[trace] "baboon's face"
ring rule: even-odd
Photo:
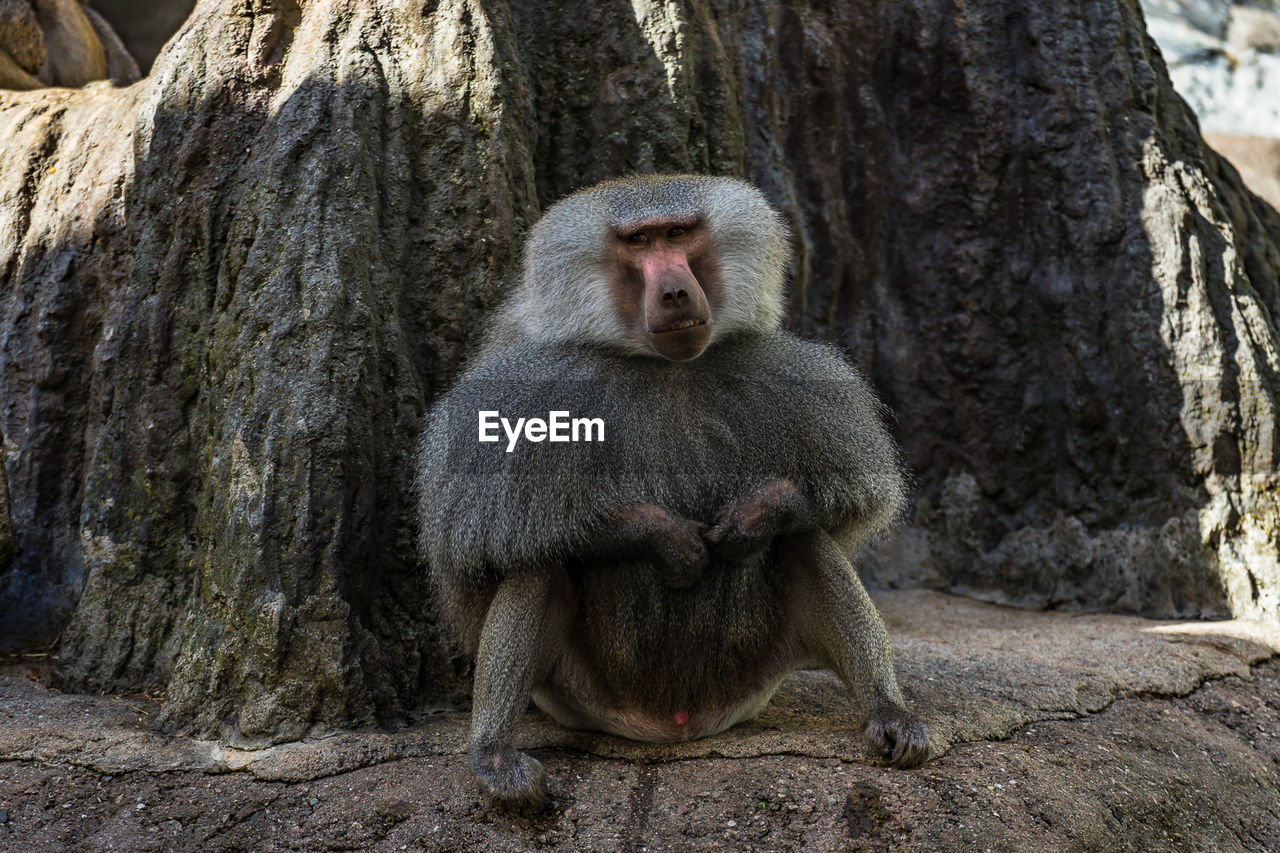
[[[694,218],[655,217],[617,229],[612,238],[613,281],[614,301],[628,329],[661,356],[675,361],[697,358],[706,348],[711,336],[711,327],[721,294],[719,267],[711,238],[704,223]]]

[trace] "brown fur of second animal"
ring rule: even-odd
[[[513,747],[514,730],[530,699],[562,724],[649,741],[678,741],[713,734],[759,713],[788,672],[812,664],[834,669],[857,702],[869,742],[895,766],[916,767],[931,754],[928,730],[908,709],[896,681],[884,626],[846,554],[896,524],[906,503],[907,483],[881,406],[861,375],[835,348],[802,340],[782,329],[786,228],[759,191],[737,179],[668,175],[615,181],[574,194],[553,206],[533,229],[525,249],[523,280],[498,314],[482,350],[428,416],[417,459],[421,545],[444,616],[465,649],[476,654],[470,761],[481,787],[502,805],[535,809],[545,801],[540,763]],[[524,441],[480,442],[479,417],[486,410],[514,420],[563,411],[604,423],[603,441],[557,443],[527,428]]]
[[[95,80],[110,79],[115,85],[126,85],[140,78],[139,68],[118,37],[102,17],[76,0],[0,0],[0,88],[31,89],[54,86],[79,87]]]

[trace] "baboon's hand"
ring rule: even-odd
[[[701,536],[706,526],[698,522],[668,515],[670,525],[667,534],[658,540],[656,556],[664,584],[670,588],[683,589],[690,587],[700,578],[710,559],[709,549]]]
[[[708,548],[702,537],[706,525],[680,517],[656,505],[641,504],[626,508],[618,514],[619,530],[616,534],[626,553],[643,552],[656,564],[664,584],[672,588],[682,589],[690,587],[698,580],[709,561]]]
[[[543,786],[544,771],[540,762],[530,756],[511,747],[473,749],[469,757],[471,767],[481,788],[498,806],[515,811],[532,812],[540,810],[548,801]]]
[[[768,549],[777,535],[802,514],[805,500],[797,485],[789,478],[776,478],[764,484],[761,488],[723,509],[703,538],[710,547],[713,555],[724,560],[741,561]]]
[[[873,714],[865,732],[873,746],[890,765],[900,768],[911,768],[919,766],[929,759],[932,750],[927,726],[903,708],[890,708]]]

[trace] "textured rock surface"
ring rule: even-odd
[[[804,334],[841,340],[862,360],[892,406],[921,490],[914,530],[877,556],[872,573],[885,584],[926,584],[1024,604],[1280,618],[1275,412],[1280,393],[1276,330],[1280,222],[1202,142],[1130,0],[1028,5],[1017,0],[730,4],[454,2],[212,0],[199,6],[141,84],[126,89],[0,94],[0,272],[0,426],[7,438],[16,560],[0,581],[0,643],[29,646],[60,636],[63,685],[97,690],[166,685],[165,724],[251,744],[295,738],[314,726],[371,724],[458,697],[458,664],[440,645],[411,545],[407,461],[419,415],[457,369],[512,272],[522,232],[552,198],[599,178],[639,170],[709,170],[744,174],[759,183],[793,223],[796,243],[790,320]]]
[[[846,330],[899,413],[900,433],[922,485],[915,529],[875,569],[889,583],[920,581],[1027,606],[1109,607],[1165,614],[1247,613],[1275,620],[1280,602],[1280,570],[1276,562],[1275,420],[1280,217],[1244,192],[1237,175],[1200,141],[1190,112],[1169,86],[1159,54],[1142,33],[1136,7],[1098,2],[1084,7],[1038,4],[1013,15],[913,10],[916,38],[900,30],[888,97],[879,101],[892,131],[890,150],[863,161],[890,163],[893,180],[870,219],[889,224],[864,292],[853,286],[831,305],[833,327]]]
[[[1269,850],[1280,844],[1280,669],[1270,657],[1280,650],[1280,627],[1259,624],[1154,622],[1133,617],[1021,612],[925,592],[880,595],[907,690],[951,751],[917,771],[903,772],[874,766],[862,752],[847,698],[827,671],[793,675],[760,719],[704,741],[664,748],[564,731],[533,713],[523,723],[524,744],[546,764],[554,806],[535,820],[513,819],[483,807],[465,765],[466,714],[443,714],[396,733],[354,733],[249,751],[156,734],[146,726],[157,705],[148,698],[58,695],[32,681],[16,666],[0,667],[0,810],[0,845],[20,849],[319,849],[528,850],[707,850],[715,843],[732,850]]]
[[[0,573],[7,569],[12,558],[13,544],[12,526],[9,514],[9,502],[7,476],[4,464],[6,453],[2,434],[0,434]]]

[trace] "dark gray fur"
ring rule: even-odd
[[[897,451],[881,419],[882,408],[865,381],[835,349],[778,330],[768,335],[739,335],[690,362],[678,363],[620,355],[596,348],[522,342],[483,353],[430,413],[420,452],[421,543],[451,624],[458,626],[465,647],[474,653],[484,607],[476,592],[507,574],[572,558],[605,531],[611,510],[640,503],[655,503],[685,517],[710,522],[726,504],[776,476],[794,476],[804,481],[819,524],[847,549],[897,520],[907,494]],[[546,415],[553,409],[605,420],[604,443],[519,443],[507,454],[505,437],[497,444],[477,442],[477,409],[497,409],[510,418]],[[648,575],[640,566],[619,576]]]
[[[510,732],[530,696],[564,723],[607,728],[598,715],[644,720],[744,706],[770,694],[785,673],[808,662],[830,666],[842,676],[869,717],[868,735],[896,761],[908,767],[928,757],[927,733],[906,710],[894,679],[884,628],[844,554],[896,523],[906,503],[906,485],[897,449],[884,424],[884,410],[858,371],[833,347],[804,341],[775,327],[724,329],[699,358],[676,363],[597,343],[568,341],[561,330],[542,339],[522,324],[507,322],[429,414],[419,450],[420,541],[445,618],[466,650],[479,655],[471,760],[484,786],[501,800],[529,805],[542,802],[539,765],[510,748]],[[654,504],[676,517],[712,526],[729,508],[779,477],[798,484],[805,507],[764,551],[742,560],[712,558],[688,588],[675,588],[646,552],[604,548],[614,537],[618,510]],[[510,417],[545,417],[553,409],[605,420],[603,443],[535,443],[477,442],[479,409]],[[686,193],[647,193],[638,181],[633,207],[647,216],[664,211],[661,195],[682,198]],[[735,180],[701,178],[721,193],[759,193]],[[537,277],[531,250],[521,297],[527,305]],[[555,228],[556,214],[581,201],[573,197],[547,214],[539,228]]]

